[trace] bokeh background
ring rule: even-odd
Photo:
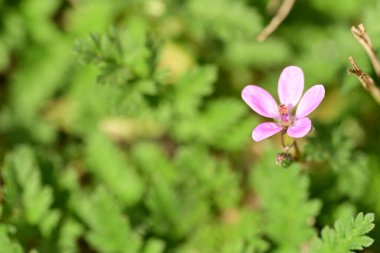
[[[255,38],[276,13],[282,1],[276,0],[0,0],[0,157],[1,163],[0,252],[81,253],[194,253],[313,252],[313,244],[324,226],[332,226],[336,220],[354,216],[359,212],[380,214],[380,107],[354,75],[348,75],[348,57],[353,56],[360,67],[378,81],[365,51],[351,34],[350,26],[364,23],[376,49],[380,49],[380,0],[342,1],[318,0],[296,2],[285,21],[262,43]],[[275,164],[276,153],[282,150],[279,136],[257,143],[252,142],[251,131],[262,120],[240,98],[241,89],[248,84],[258,84],[277,96],[277,81],[282,69],[289,65],[301,66],[305,75],[305,89],[317,83],[325,84],[326,96],[320,107],[311,115],[316,131],[299,142],[304,159],[285,169]],[[365,253],[380,252],[380,231],[378,226],[369,234],[376,241]]]

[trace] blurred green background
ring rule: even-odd
[[[262,43],[255,38],[276,13],[282,1],[276,0],[0,0],[0,154],[1,160],[0,253],[38,252],[43,253],[170,253],[343,252],[371,244],[363,238],[355,247],[347,243],[371,229],[354,230],[353,234],[340,233],[334,240],[336,249],[315,250],[314,243],[323,227],[361,212],[380,214],[380,107],[354,76],[347,73],[350,66],[346,58],[353,56],[360,67],[377,80],[364,50],[351,34],[350,26],[364,23],[376,49],[380,49],[380,0],[342,1],[319,0],[297,1],[288,16],[278,29]],[[282,149],[278,136],[255,144],[251,138],[251,130],[262,120],[240,98],[241,89],[248,84],[256,84],[270,91],[277,98],[277,81],[282,69],[289,65],[301,66],[305,75],[305,89],[317,83],[325,84],[326,96],[321,105],[311,116],[316,131],[300,143],[305,159],[285,169],[275,164],[276,153]],[[380,252],[380,231],[378,226],[369,234],[376,241],[366,252]]]

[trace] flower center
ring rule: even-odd
[[[289,112],[289,107],[287,105],[283,104],[282,104],[280,105],[279,105],[278,109],[280,116],[280,122],[282,126],[289,126],[291,123],[291,116]]]

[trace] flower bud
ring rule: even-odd
[[[289,153],[281,152],[277,154],[276,159],[276,164],[285,168],[289,166],[290,166],[293,161],[293,160],[290,154]]]

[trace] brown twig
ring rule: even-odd
[[[365,89],[371,94],[376,101],[376,102],[380,104],[380,91],[379,87],[377,87],[374,81],[371,77],[361,70],[355,62],[352,56],[351,55],[348,59],[351,64],[353,68],[354,69],[349,69],[349,72],[356,75],[359,80],[364,88]]]
[[[351,31],[356,40],[362,45],[370,59],[373,67],[378,77],[379,76],[380,78],[380,61],[376,54],[375,50],[373,49],[372,42],[369,36],[365,30],[365,28],[363,24],[359,24],[357,27],[353,26],[351,27]]]
[[[283,21],[288,15],[292,8],[296,0],[284,0],[279,8],[277,13],[276,14],[272,19],[269,24],[265,27],[257,37],[257,40],[261,42],[265,40],[270,34],[272,34]]]

